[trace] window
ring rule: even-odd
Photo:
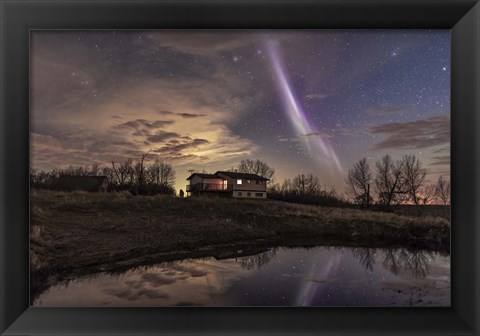
[[[237,192],[237,196],[242,196],[242,192]]]
[[[251,193],[250,192],[246,194],[248,195],[246,196],[251,197]]]
[[[247,180],[247,183],[250,184],[252,182],[249,180]]]
[[[262,181],[261,180],[257,180],[256,183],[257,185],[261,185],[262,183]]]
[[[241,179],[237,179],[237,185],[241,185],[242,184],[242,180]]]
[[[263,193],[255,193],[255,196],[258,197],[263,197]]]

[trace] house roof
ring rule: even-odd
[[[195,176],[198,176],[202,178],[213,178],[218,179],[219,177],[218,175],[202,173],[193,173],[193,174],[189,176],[186,180],[189,180]]]
[[[94,191],[99,189],[106,180],[107,182],[107,176],[85,176],[67,175],[63,175],[59,177],[56,183],[56,187],[62,190],[71,190],[69,191],[77,190]]]
[[[257,180],[264,180],[266,181],[270,179],[254,174],[244,173],[237,172],[221,171],[217,171],[214,175],[221,174],[228,176],[232,178],[238,179]]]

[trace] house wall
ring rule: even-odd
[[[221,178],[216,179],[212,179],[208,178],[210,179],[205,179],[204,178],[203,183],[214,184],[223,184],[223,181],[225,181]]]
[[[207,184],[205,183],[214,184],[221,184],[223,183],[223,179],[221,178],[216,179],[212,178],[204,179],[202,177],[198,176],[194,176],[189,180],[190,184],[189,182],[190,185],[194,185],[198,183],[202,183]]]
[[[236,198],[263,198],[263,199],[267,198],[267,193],[264,191],[241,191],[235,190],[237,191],[233,191],[233,197]]]
[[[225,178],[228,182],[226,183],[234,185],[233,186],[233,190],[244,191],[261,191],[265,192],[266,190],[266,185],[267,181],[258,181],[262,183],[261,184],[257,184],[257,180],[252,180],[242,179],[242,183],[241,185],[237,184],[237,179],[232,178],[224,175],[220,175]],[[250,181],[250,183],[247,182]]]
[[[267,181],[262,181],[261,185],[256,183],[257,180],[250,180],[249,184],[247,179],[242,179],[242,185],[237,184],[237,179],[232,178],[222,174],[218,174],[226,179],[228,184],[233,184],[233,191],[232,196],[236,198],[267,198],[266,185]],[[261,193],[261,196],[256,195]]]
[[[195,175],[197,176],[193,176],[189,181],[189,184],[192,185],[199,183],[202,183],[203,182],[203,178],[200,178],[202,177]]]
[[[193,176],[189,181],[189,185],[203,184],[203,185],[200,189],[196,190],[196,192],[205,193],[203,192],[210,193],[218,191],[221,192],[226,192],[222,190],[226,190],[227,186],[224,186],[224,182],[225,180],[219,177],[220,178],[203,178],[199,176]],[[191,189],[188,193],[192,193]],[[192,192],[195,193],[195,191]]]

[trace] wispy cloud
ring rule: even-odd
[[[313,132],[309,133],[301,134],[302,137],[318,137],[331,138],[332,136],[333,135],[326,132],[321,132],[317,131],[319,132]]]
[[[448,144],[450,141],[450,118],[442,116],[425,119],[402,123],[398,122],[389,123],[371,127],[368,131],[374,135],[386,135],[386,139],[376,144],[373,149],[375,150],[394,149],[418,149]]]
[[[143,119],[135,119],[137,120],[133,120],[126,122],[122,123],[116,126],[116,128],[131,128],[137,130],[139,130],[143,128],[150,129],[156,129],[165,127],[165,126],[173,124],[175,122],[172,120],[159,120],[151,121]]]
[[[395,107],[387,103],[381,103],[380,106],[369,108],[365,110],[369,115],[378,116],[384,116],[398,114],[406,113],[407,111],[406,110]]]
[[[442,156],[435,156],[432,158],[432,162],[429,164],[433,166],[446,165],[450,165],[450,155],[446,155]]]
[[[306,95],[305,94],[305,98],[311,100],[319,100],[327,98],[331,96],[330,94],[318,93],[311,93]]]
[[[189,119],[193,118],[204,117],[206,116],[206,114],[202,114],[186,113],[182,113],[167,111],[160,111],[159,114],[166,115],[174,115]]]

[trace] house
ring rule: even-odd
[[[194,173],[186,179],[190,182],[186,189],[188,196],[211,195],[225,196],[239,198],[267,198],[267,185],[268,179],[255,174],[223,171],[218,171],[214,174]]]
[[[106,192],[108,185],[108,181],[106,176],[89,176],[62,175],[58,179],[54,185],[56,190],[67,191],[72,191],[76,190],[94,192]]]

